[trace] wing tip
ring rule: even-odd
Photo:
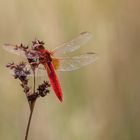
[[[8,45],[9,44],[5,43],[1,46],[5,49],[6,49],[6,48]]]
[[[99,54],[92,52],[88,52],[86,53],[92,56],[90,57],[92,57],[94,61],[93,62],[97,61],[99,58]]]
[[[11,49],[15,49],[17,47],[15,45],[7,44],[9,43],[4,43],[2,46],[2,48],[8,51]]]
[[[80,35],[82,35],[83,37],[83,35],[89,38],[93,37],[92,36],[92,33],[87,31],[83,31],[85,32],[81,32]]]

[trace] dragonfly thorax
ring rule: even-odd
[[[51,59],[50,52],[49,54],[47,50],[43,50],[45,51],[40,52],[39,58],[39,62],[43,63],[42,64],[50,62],[52,62],[52,57]]]

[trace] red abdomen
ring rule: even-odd
[[[63,96],[61,87],[57,76],[53,66],[51,62],[50,62],[46,64],[44,64],[45,68],[47,71],[50,82],[53,89],[56,95],[61,102],[63,101]]]

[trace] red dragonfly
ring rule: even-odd
[[[64,54],[71,52],[72,52],[78,49],[83,45],[87,43],[92,36],[91,33],[87,32],[83,32],[78,36],[72,40],[62,44],[55,48],[54,50],[50,51],[45,48],[43,42],[37,41],[33,42],[33,44],[32,48],[24,47],[23,46],[23,45],[18,46],[16,45],[6,44],[3,46],[6,50],[15,54],[25,56],[28,60],[30,64],[33,63],[37,64],[37,71],[39,71],[38,65],[42,64],[47,72],[50,82],[55,93],[58,98],[62,103],[63,99],[63,96],[61,86],[57,76],[55,70],[64,71],[70,71],[75,70],[87,65],[96,61],[97,57],[98,56],[94,53],[92,52],[81,54],[83,55],[68,57],[62,57],[64,58],[59,57],[55,57],[55,55]],[[34,62],[30,62],[30,60],[34,60]]]

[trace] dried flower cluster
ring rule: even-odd
[[[48,81],[44,81],[42,84],[38,85],[38,87],[36,91],[31,90],[30,86],[29,85],[29,80],[28,76],[30,76],[32,72],[33,74],[38,66],[39,52],[35,51],[38,47],[42,47],[44,44],[44,42],[42,41],[36,40],[32,42],[32,46],[30,49],[28,46],[24,46],[23,44],[15,46],[14,50],[19,51],[23,53],[27,59],[27,60],[30,65],[28,65],[32,68],[30,70],[28,66],[25,62],[18,63],[20,64],[10,63],[5,66],[9,68],[13,71],[13,75],[15,79],[19,79],[21,83],[22,84],[20,84],[23,89],[24,92],[29,102],[35,100],[39,97],[41,96],[42,97],[46,96],[49,92],[50,83],[49,85]]]
[[[30,124],[36,100],[38,97],[42,97],[46,96],[49,92],[49,89],[50,85],[48,81],[44,81],[36,88],[35,84],[36,78],[36,70],[38,67],[40,60],[40,52],[36,49],[42,48],[44,44],[42,41],[40,41],[36,40],[32,42],[32,47],[30,48],[27,46],[22,45],[24,44],[18,45],[13,46],[13,48],[12,52],[16,52],[16,54],[20,53],[20,54],[25,56],[27,60],[28,64],[24,62],[18,63],[20,64],[10,63],[5,66],[10,69],[12,72],[15,79],[19,79],[20,80],[20,84],[23,89],[24,92],[27,98],[29,104],[30,110],[30,114],[26,130],[25,140],[29,139],[28,138],[28,134],[30,126]],[[29,84],[29,76],[32,75],[33,77],[34,83],[33,81],[33,86],[32,88]],[[9,44],[5,45],[8,46],[9,46]]]
[[[46,96],[49,92],[49,89],[47,89],[51,86],[50,85],[47,81],[45,81],[41,84],[40,84],[37,89],[33,94],[33,92],[29,86],[28,81],[29,80],[28,77],[31,73],[30,69],[27,67],[26,63],[23,62],[19,64],[12,63],[6,64],[8,65],[6,67],[10,68],[13,72],[14,74],[13,75],[15,79],[19,79],[21,83],[21,87],[22,87],[25,94],[29,102],[30,101],[36,100],[36,98],[41,96],[42,97]]]

